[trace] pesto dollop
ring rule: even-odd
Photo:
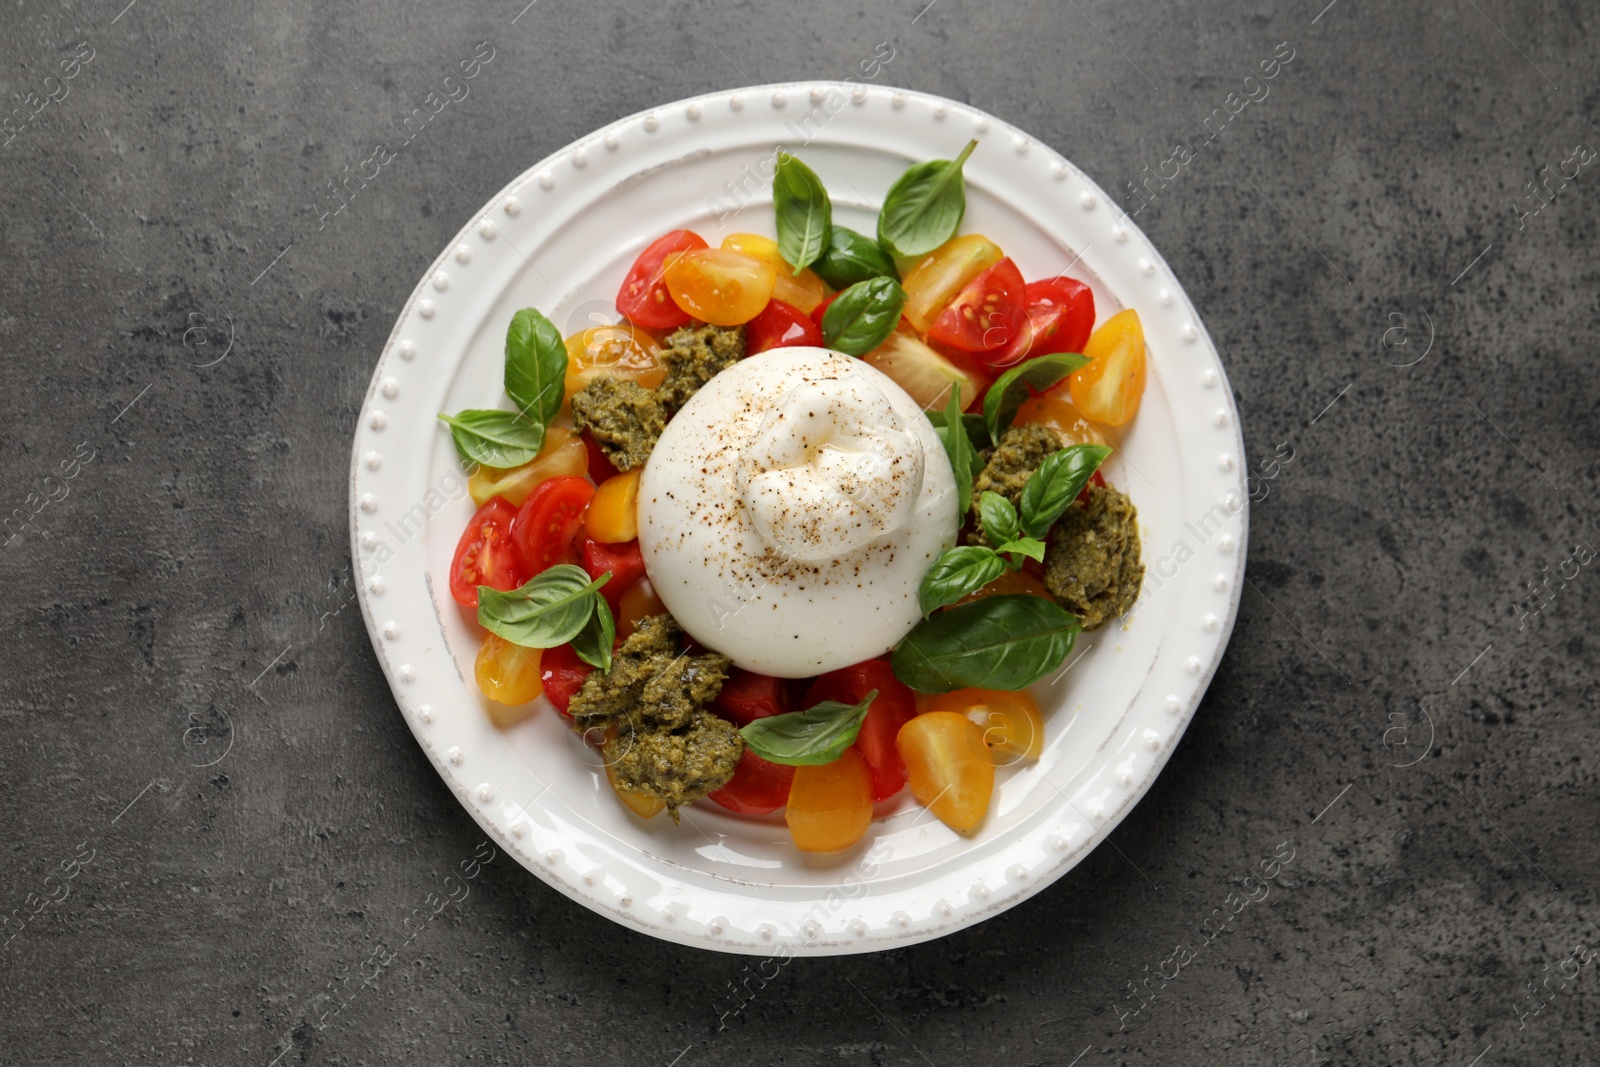
[[[572,698],[568,709],[575,731],[604,730],[608,737],[602,749],[621,787],[663,800],[675,821],[677,807],[691,802],[724,785],[732,777],[744,747],[736,728],[708,710],[732,668],[728,657],[715,653],[689,654],[683,647],[683,632],[669,615],[646,617],[614,653],[610,670],[592,672]]]
[[[1048,536],[1044,562],[1046,587],[1061,606],[1081,617],[1083,630],[1092,630],[1127,611],[1137,599],[1144,572],[1136,509],[1127,495],[1113,488],[1090,485],[1087,506],[1073,504],[1055,523]]]

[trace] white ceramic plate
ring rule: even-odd
[[[1162,257],[1092,181],[1043,143],[971,106],[908,91],[827,82],[774,85],[701,96],[620,120],[534,165],[484,206],[433,264],[408,301],[381,356],[354,436],[350,522],[364,617],[400,709],[446,783],[498,844],[555,889],[628,927],[673,941],[732,953],[819,955],[871,951],[935,938],[1000,912],[1046,887],[1081,860],[1138,801],[1168,758],[1214,672],[1235,619],[1247,537],[1242,441],[1231,393],[1214,347]],[[865,841],[839,856],[797,853],[780,818],[744,819],[705,802],[684,810],[683,823],[633,818],[614,798],[591,751],[547,709],[505,733],[491,726],[472,678],[479,631],[448,595],[448,562],[473,508],[439,412],[502,405],[503,336],[514,310],[535,305],[568,334],[591,320],[614,321],[613,297],[627,268],[647,241],[670,228],[694,228],[713,244],[739,230],[773,233],[769,172],[777,145],[798,152],[825,180],[841,223],[871,234],[882,194],[909,163],[953,156],[970,136],[981,142],[965,168],[969,202],[962,232],[990,235],[1032,279],[1068,270],[1094,287],[1099,321],[1127,306],[1139,310],[1152,364],[1142,409],[1106,472],[1139,507],[1148,577],[1134,618],[1083,636],[1064,674],[1033,689],[1047,716],[1047,749],[1037,764],[1002,768],[988,818],[970,838],[951,832],[906,796],[883,806]]]

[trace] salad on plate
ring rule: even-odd
[[[825,184],[801,159],[779,152],[773,179],[775,237],[740,232],[713,247],[689,229],[656,236],[637,257],[616,295],[618,320],[566,336],[535,308],[516,312],[506,332],[504,386],[512,407],[440,414],[464,462],[476,511],[459,538],[448,578],[452,596],[484,630],[474,672],[494,724],[510,728],[548,704],[604,756],[605,775],[620,802],[642,819],[704,801],[748,817],[782,812],[796,848],[812,853],[845,850],[869,833],[875,810],[905,790],[957,833],[976,830],[988,810],[999,766],[1039,758],[1046,723],[1027,687],[1061,669],[1079,631],[1109,624],[1135,603],[1144,573],[1135,506],[1098,469],[1140,406],[1148,357],[1137,311],[1124,310],[1097,324],[1091,288],[1063,274],[1031,280],[985,235],[959,233],[966,203],[962,167],[975,141],[953,158],[912,165],[887,191],[872,236],[835,224]]]

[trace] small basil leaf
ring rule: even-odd
[[[925,618],[937,609],[954,603],[999,577],[1006,570],[1004,561],[991,549],[979,546],[961,546],[946,550],[935,561],[923,578],[918,591],[919,606]]]
[[[831,226],[829,243],[822,257],[812,264],[813,270],[833,289],[842,290],[860,282],[876,277],[888,277],[898,280],[899,276],[893,261],[875,241],[853,230],[835,224]]]
[[[610,671],[615,633],[614,619],[608,603],[603,596],[591,595],[594,607],[593,613],[584,627],[572,641],[572,645],[579,658],[602,671]]]
[[[560,411],[564,397],[564,381],[568,363],[567,349],[559,329],[537,310],[525,307],[515,313],[508,328],[505,343],[504,389],[525,418],[541,427],[548,425]]]
[[[1042,562],[1044,558],[1046,547],[1044,542],[1033,537],[1025,536],[1002,544],[994,551],[998,553],[1029,557],[1037,561]],[[1019,569],[1021,564],[1020,559],[1014,559],[1013,569]]]
[[[586,570],[571,564],[557,564],[540,573],[516,590],[499,591],[487,586],[479,586],[478,622],[485,628],[508,641],[525,647],[548,648],[572,641],[582,632],[594,613],[596,593],[609,579],[609,574],[591,582]]]
[[[806,164],[785,152],[779,152],[773,179],[773,189],[779,252],[796,274],[817,260],[827,250],[831,225],[831,201],[820,179]]]
[[[965,193],[962,166],[978,142],[972,139],[954,160],[938,160],[914,165],[906,170],[887,192],[878,216],[877,234],[880,245],[893,254],[904,257],[923,255],[934,250],[954,236],[964,215]]]
[[[945,410],[934,430],[944,446],[951,465],[958,496],[958,514],[963,522],[971,504],[972,484],[982,466],[982,461],[965,432],[952,431],[951,427],[962,426],[959,384],[954,384]]]
[[[807,710],[770,716],[754,720],[739,731],[747,745],[759,756],[771,762],[795,766],[819,765],[834,762],[855,741],[865,717],[879,690],[874,689],[859,703],[853,706],[834,701],[824,701]]]
[[[465,460],[495,468],[510,468],[529,462],[538,455],[544,439],[544,426],[524,419],[515,413],[501,410],[466,410],[452,416],[441,413],[438,417],[449,426],[457,450]]]
[[[1021,496],[1021,529],[1030,537],[1043,538],[1051,526],[1075,500],[1089,479],[1112,450],[1109,446],[1082,444],[1065,448],[1046,456],[1024,486]]]
[[[1044,390],[1054,385],[1090,361],[1079,354],[1059,353],[1038,356],[1015,366],[1000,376],[990,388],[985,398],[983,416],[991,439],[997,441],[1010,426],[1020,405],[1028,398],[1028,389]]]
[[[848,355],[859,356],[866,354],[883,342],[895,328],[908,295],[893,278],[880,277],[857,283],[843,291],[827,308],[822,321],[823,340],[827,346]]]
[[[1010,594],[990,597],[943,611],[918,624],[896,647],[890,661],[895,676],[916,691],[931,693],[949,692],[966,686],[1018,691],[1058,668],[1069,654],[1080,627],[1079,620],[1050,599],[1027,594]]]
[[[1020,529],[1017,511],[1005,497],[991,491],[986,491],[981,494],[979,502],[979,515],[985,537],[994,546],[1015,540],[1019,535]]]

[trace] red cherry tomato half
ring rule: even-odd
[[[840,294],[836,293],[826,297],[816,308],[811,311],[809,317],[818,330],[820,336],[822,329],[822,323],[825,312],[831,304]]]
[[[966,352],[980,353],[998,350],[1010,343],[1020,332],[1024,317],[1025,286],[1019,270],[1011,259],[1006,258],[974,277],[935,321],[928,334],[930,338]]]
[[[624,592],[639,578],[645,575],[645,567],[638,540],[615,544],[606,544],[584,536],[579,547],[579,555],[582,565],[595,580],[609,571],[613,576],[601,590],[615,616],[620,613],[620,600]]]
[[[734,667],[715,700],[715,709],[724,717],[742,726],[756,719],[782,713],[790,710],[787,684],[784,680]]]
[[[770,349],[794,346],[823,346],[823,339],[819,322],[815,322],[799,309],[781,300],[772,299],[758,315],[746,324],[746,355],[753,355]]]
[[[653,242],[642,252],[629,271],[619,291],[616,302],[619,311],[636,325],[652,329],[668,329],[688,323],[691,317],[672,300],[664,280],[664,262],[669,256],[693,249],[707,249],[707,243],[691,230],[674,230]]]
[[[875,803],[891,798],[905,786],[908,772],[896,746],[896,738],[901,727],[917,714],[913,692],[894,676],[889,663],[884,660],[870,660],[819,676],[806,695],[805,706],[810,707],[821,701],[833,700],[852,705],[864,699],[868,692],[876,689],[878,694],[868,711],[855,744],[868,766],[872,799]]]
[[[732,779],[724,786],[709,794],[709,798],[731,811],[742,814],[767,814],[785,805],[795,772],[793,767],[771,762],[757,755],[747,747],[744,751]],[[756,719],[789,711],[788,686],[785,681],[769,676],[735,668],[725,682],[714,704],[715,710],[724,717],[742,726]]]
[[[597,486],[618,472],[590,433],[586,431],[580,435],[587,453],[587,471],[590,478]]]
[[[596,489],[585,477],[561,476],[541,482],[525,501],[512,526],[512,537],[531,576],[539,574],[554,564],[570,560],[574,538],[582,524],[585,511]]]
[[[588,675],[594,668],[580,659],[570,644],[564,644],[543,651],[540,657],[540,676],[544,695],[561,715],[571,718],[568,710],[571,698],[583,684]]]
[[[531,576],[514,543],[513,531],[517,508],[502,497],[496,496],[485,502],[472,517],[458,543],[450,568],[450,585],[453,598],[466,607],[476,607],[478,603],[478,586],[487,585],[499,590],[512,590],[525,583]]]
[[[1081,353],[1093,329],[1095,314],[1093,293],[1087,285],[1074,279],[1059,276],[1029,283],[1025,286],[1024,319],[1016,335],[1004,348],[983,357],[991,366],[1002,367],[1013,365],[1029,357],[1057,353]]]
[[[795,767],[769,762],[746,747],[743,751],[733,777],[722,787],[708,794],[709,798],[728,810],[741,814],[758,815],[771,813],[786,804],[795,772]]]

